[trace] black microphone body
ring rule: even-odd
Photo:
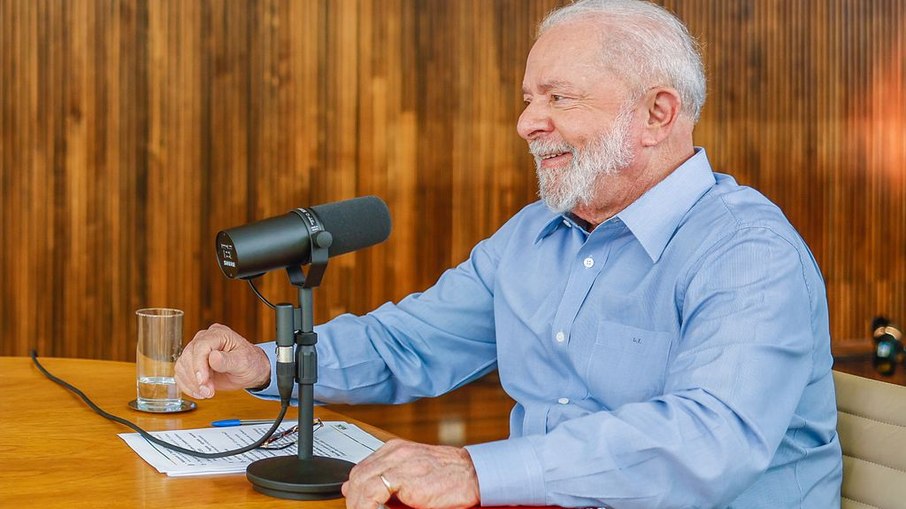
[[[216,238],[216,250],[219,267],[228,278],[250,279],[275,269],[308,264],[311,260],[311,242],[326,231],[329,239],[328,256],[333,257],[377,244],[387,239],[391,228],[389,209],[379,197],[368,196],[337,202],[297,209],[283,215],[220,231]]]

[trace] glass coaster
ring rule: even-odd
[[[134,410],[151,413],[159,413],[163,414],[170,413],[178,413],[191,411],[197,408],[197,406],[195,402],[183,399],[178,408],[159,410],[153,410],[139,407],[136,400],[131,400],[128,404],[129,407]]]

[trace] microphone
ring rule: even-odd
[[[384,202],[376,196],[366,196],[305,208],[299,208],[283,215],[220,231],[216,238],[216,249],[218,264],[225,276],[231,279],[250,279],[275,269],[304,265],[311,262],[311,249],[313,241],[318,247],[327,247],[329,258],[377,244],[387,239],[391,229],[389,210]]]
[[[299,500],[315,500],[338,498],[354,464],[345,460],[314,455],[313,440],[314,395],[313,387],[317,380],[317,334],[313,329],[313,291],[320,283],[329,258],[368,247],[386,240],[391,230],[389,211],[385,203],[374,195],[305,208],[298,208],[286,214],[217,232],[215,249],[219,266],[227,278],[247,279],[258,297],[276,311],[276,380],[282,405],[289,403],[295,384],[299,387],[298,440],[297,455],[266,458],[255,461],[247,467],[246,476],[257,491],[275,497]],[[271,304],[257,291],[251,279],[270,271],[286,268],[291,283],[298,288],[299,308],[287,303]],[[300,267],[310,263],[307,275]]]

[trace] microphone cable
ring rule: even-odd
[[[263,437],[251,444],[238,449],[214,453],[209,453],[187,449],[171,443],[158,439],[137,425],[130,421],[107,412],[102,409],[80,390],[74,386],[50,373],[37,359],[37,352],[33,349],[30,354],[32,360],[39,370],[49,379],[77,395],[95,412],[101,416],[130,428],[138,433],[149,442],[177,452],[202,458],[221,458],[249,452],[261,446],[273,435],[280,425],[289,407],[289,401],[281,402],[281,409],[279,415],[270,429],[265,433]]]

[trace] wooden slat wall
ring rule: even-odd
[[[136,308],[168,305],[186,310],[186,334],[214,321],[226,322],[251,338],[270,339],[273,318],[242,283],[224,279],[214,262],[213,241],[216,230],[305,206],[368,194],[382,195],[391,208],[395,228],[390,240],[379,247],[333,259],[315,301],[318,322],[343,312],[362,312],[431,284],[444,269],[464,259],[472,246],[535,196],[532,164],[513,127],[521,108],[520,81],[535,24],[557,0],[198,0],[0,0],[0,355],[24,355],[34,346],[43,355],[133,360]],[[781,205],[813,249],[827,277],[834,342],[867,335],[870,318],[879,312],[906,323],[906,24],[906,6],[902,0],[671,0],[663,2],[688,21],[691,31],[702,38],[711,89],[697,137],[717,167],[758,188]],[[284,275],[267,275],[261,289],[276,301],[294,298]]]

